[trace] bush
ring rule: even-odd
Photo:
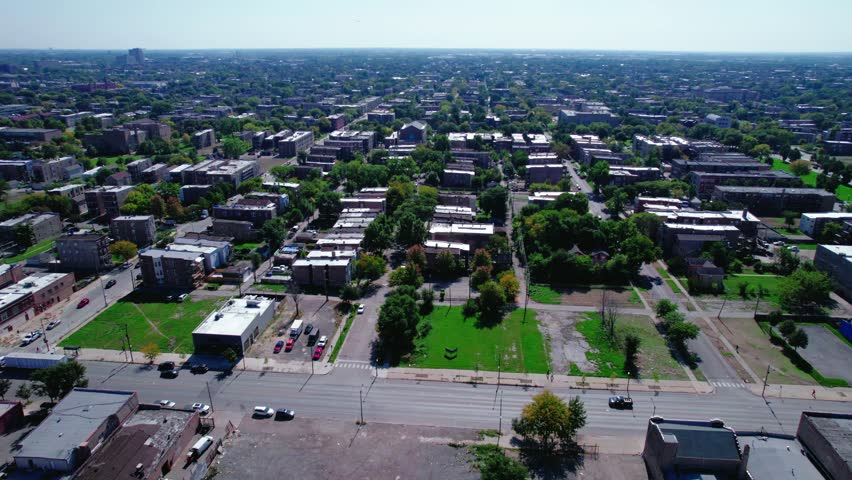
[[[782,336],[786,338],[796,331],[796,326],[793,320],[783,320],[778,326],[778,329]]]
[[[462,311],[464,318],[473,318],[478,314],[479,310],[478,302],[474,299],[468,299],[465,303]]]

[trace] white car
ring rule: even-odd
[[[61,323],[61,319],[57,319],[48,323],[46,327],[47,330],[51,330],[57,326]]]
[[[189,295],[187,294],[182,294],[177,297],[177,301],[179,302],[183,302],[187,299]]]
[[[270,407],[266,406],[255,406],[253,412],[254,416],[265,417],[271,417],[276,411]]]
[[[359,305],[357,308],[357,314],[363,314],[365,311],[365,305],[363,304],[359,304]]]
[[[192,405],[192,409],[199,412],[200,415],[205,415],[209,413],[210,411],[210,406],[207,405],[202,403],[195,403]]]
[[[161,407],[166,408],[172,408],[176,405],[175,402],[168,400],[160,400],[158,403]]]
[[[316,346],[317,345],[319,347],[325,347],[328,339],[327,336],[321,336],[317,342]]]

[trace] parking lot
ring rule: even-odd
[[[448,480],[471,480],[480,478],[479,472],[473,469],[466,449],[450,447],[447,443],[476,440],[477,432],[473,430],[439,427],[408,426],[371,423],[359,428],[354,421],[346,422],[300,418],[297,413],[293,421],[276,421],[270,418],[258,419],[246,414],[239,426],[239,434],[224,443],[224,454],[220,458],[215,479],[260,478],[418,479],[425,478]]]
[[[852,349],[830,331],[821,325],[800,325],[808,335],[809,343],[807,347],[798,351],[823,376],[833,378],[842,378],[852,383],[852,371],[850,367],[852,363]]]
[[[296,309],[291,296],[287,296],[284,309],[275,318],[248,351],[248,356],[262,358],[273,358],[277,360],[289,360],[303,362],[311,361],[316,346],[308,345],[309,335],[303,332],[306,326],[311,323],[313,330],[320,329],[318,337],[325,336],[331,338],[341,322],[341,317],[335,307],[339,302],[330,299],[327,303],[324,296],[308,295],[299,295],[299,314],[298,319],[302,320],[303,326],[302,333],[296,340],[294,348],[288,353],[283,347],[279,353],[274,353],[275,344],[279,341],[286,342],[289,337],[289,331],[294,321]],[[327,348],[323,353],[321,359],[329,355],[331,349]]]

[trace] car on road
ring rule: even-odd
[[[122,271],[131,268],[131,264],[129,263],[125,263],[121,265],[120,268]]]
[[[168,400],[161,400],[157,402],[161,407],[166,408],[173,408],[176,404],[175,402]]]
[[[191,406],[194,411],[198,411],[200,415],[205,415],[209,413],[210,411],[210,406],[207,405],[202,403],[195,403]]]
[[[174,301],[175,297],[174,295],[167,295],[166,298],[166,302],[169,302]]]
[[[178,296],[177,299],[178,302],[183,302],[187,299],[189,295],[185,293]]]
[[[30,332],[22,337],[22,341],[21,346],[26,346],[33,342],[36,339]]]
[[[314,327],[312,323],[310,323],[306,325],[304,329],[304,334],[308,335],[309,334],[310,334]]]
[[[117,283],[115,279],[111,279],[105,284],[105,288],[108,289],[115,285]]]
[[[325,347],[328,339],[327,336],[324,335],[320,337],[317,343],[317,346],[320,347]]]
[[[203,374],[209,371],[209,369],[206,364],[195,364],[190,367],[190,372],[194,374]]]
[[[313,354],[313,360],[318,360],[321,358],[323,351],[325,347],[323,346],[317,346]]]
[[[275,416],[275,420],[281,421],[282,420],[292,420],[295,416],[295,411],[290,409],[285,408],[281,408],[276,411]]]
[[[77,305],[77,308],[80,309],[84,307],[90,303],[90,301],[88,298],[84,298],[80,300]]]
[[[608,402],[610,408],[619,409],[633,409],[633,402],[632,398],[628,397],[618,396],[612,396],[614,397],[609,397]]]
[[[273,353],[280,353],[280,352],[284,346],[284,341],[280,340],[278,341],[277,341],[273,349]]]
[[[175,369],[175,362],[171,361],[165,361],[167,362],[163,362],[158,365],[158,370],[161,371],[171,370]]]
[[[357,308],[357,314],[363,314],[365,311],[365,305],[363,304],[359,304]]]
[[[289,337],[287,341],[285,348],[286,353],[287,352],[291,351],[294,347],[295,346],[296,338],[292,337]]]
[[[62,320],[61,319],[57,319],[48,323],[46,327],[47,330],[51,330],[60,324]]]
[[[275,414],[275,410],[270,407],[266,406],[255,406],[253,410],[253,416],[266,418],[270,417]]]
[[[177,378],[179,375],[179,370],[175,369],[170,369],[172,370],[167,370],[161,371],[160,376],[162,378]]]

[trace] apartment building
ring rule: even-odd
[[[260,175],[260,170],[258,162],[251,160],[206,160],[182,170],[182,183],[185,185],[211,185],[219,183],[230,183],[236,187],[242,182]]]
[[[21,182],[30,182],[35,178],[34,161],[29,159],[23,160],[14,160],[2,159],[0,162],[0,178],[8,182],[18,181]]]
[[[203,282],[205,271],[204,256],[197,252],[165,250],[161,249],[151,249],[139,254],[144,284],[148,287],[153,287],[177,289],[194,289],[199,287]]]
[[[313,131],[307,130],[309,131],[297,131],[278,142],[278,149],[280,157],[295,157],[299,152],[308,150],[314,144],[314,136]]]
[[[543,164],[539,165],[528,165],[526,168],[526,177],[527,186],[536,183],[549,183],[553,185],[557,184],[564,176],[564,168],[562,164]]]
[[[241,199],[234,203],[223,205],[214,205],[212,214],[215,220],[230,220],[251,222],[255,228],[260,229],[264,224],[277,216],[277,205],[269,200],[263,199]]]
[[[198,132],[195,132],[192,136],[192,141],[195,148],[200,149],[208,148],[214,146],[216,142],[215,131],[212,129],[206,129]]]
[[[799,187],[804,186],[801,178],[784,171],[772,170],[757,170],[732,173],[724,173],[700,171],[690,171],[687,177],[688,182],[695,187],[696,193],[699,198],[709,198],[717,185],[734,186],[786,187]]]
[[[113,265],[111,255],[108,250],[109,244],[108,238],[105,234],[83,232],[63,235],[56,239],[56,246],[62,269],[74,271],[80,270],[87,271],[108,271]]]
[[[726,202],[730,206],[741,206],[758,215],[780,216],[782,211],[805,212],[828,212],[832,211],[837,200],[835,195],[821,189],[797,188],[716,186],[712,195],[712,199]]]
[[[156,239],[156,229],[153,215],[139,215],[135,216],[120,216],[113,219],[110,224],[111,235],[113,239],[118,240],[130,241],[140,247],[144,247],[153,244]]]
[[[8,242],[18,242],[17,233],[21,226],[27,225],[31,228],[32,232],[31,244],[36,244],[59,235],[62,230],[62,224],[59,214],[53,213],[30,213],[0,222],[0,240]]]
[[[126,165],[127,171],[131,176],[133,183],[139,183],[143,181],[143,172],[154,164],[151,158],[142,158],[129,163]]]
[[[131,185],[123,186],[108,186],[86,191],[84,194],[87,207],[90,212],[98,216],[106,216],[109,218],[114,218],[120,215],[120,209],[125,203],[130,192],[134,190],[135,186]]]

